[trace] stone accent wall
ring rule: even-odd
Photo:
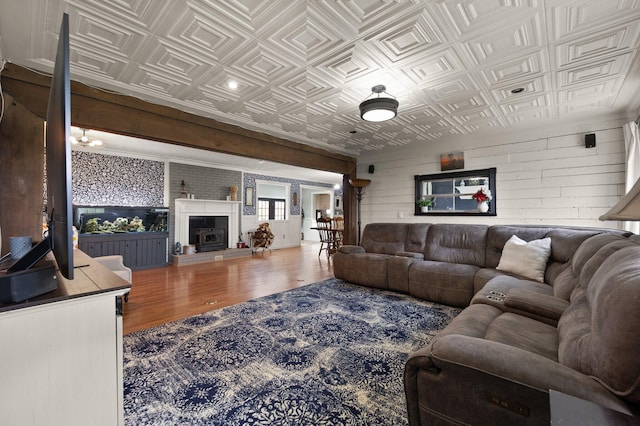
[[[106,205],[129,206],[164,206],[164,162],[79,151],[72,151],[72,181],[73,205]]]

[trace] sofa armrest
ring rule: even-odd
[[[396,252],[395,255],[396,256],[412,258],[422,260],[424,260],[424,255],[423,253],[411,252],[406,252],[402,251],[404,252]]]
[[[339,253],[349,254],[358,253],[365,253],[366,251],[363,247],[355,245],[343,245],[338,248]]]
[[[590,377],[552,360],[525,350],[485,339],[454,334],[435,339],[432,345],[412,354],[407,362],[408,368],[420,369],[425,368],[440,375],[453,367],[452,374],[443,376],[456,380],[456,371],[461,369],[467,372],[460,380],[475,378],[475,383],[465,383],[464,387],[474,388],[481,387],[490,393],[501,394],[500,389],[491,389],[489,376],[513,383],[523,388],[518,394],[523,395],[526,402],[526,395],[533,390],[547,392],[551,389],[575,396],[627,414],[631,414],[627,405],[620,399]]]
[[[123,255],[110,255],[106,256],[101,256],[93,258],[93,260],[99,263],[126,281],[131,284],[132,282],[132,270],[128,267],[123,264]]]
[[[508,291],[504,300],[505,306],[521,311],[527,312],[558,321],[560,317],[569,305],[569,302],[563,299],[548,295],[537,293],[519,288],[513,288]]]

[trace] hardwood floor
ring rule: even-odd
[[[124,303],[123,314],[124,330],[125,334],[184,318],[215,309],[327,279],[333,277],[333,263],[324,253],[318,257],[319,244],[304,243],[299,247],[255,254],[251,257],[184,266],[174,266],[133,272],[133,281],[128,303]]]

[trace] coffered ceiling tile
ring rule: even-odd
[[[406,1],[398,2],[391,2],[384,0],[350,0],[343,2],[336,2],[341,3],[340,7],[346,10],[360,21],[356,26],[360,35],[365,37],[372,33],[379,32],[381,27],[385,27],[392,21],[403,21],[409,17],[419,14],[424,6],[421,2]]]
[[[372,142],[362,146],[362,150],[367,151],[378,151],[384,149],[384,148],[386,144],[384,143],[383,143]]]
[[[178,6],[184,7],[185,2],[190,9],[196,10],[198,14],[204,20],[215,23],[216,27],[219,24],[225,27],[229,25],[235,27],[239,31],[244,33],[249,32],[254,32],[254,22],[264,15],[268,21],[268,16],[289,5],[281,0],[273,0],[268,2],[251,0],[245,1],[195,1],[173,0]],[[273,12],[267,12],[270,8]]]
[[[502,86],[497,86],[490,89],[491,96],[497,102],[502,102],[507,101],[524,96],[528,96],[532,94],[540,94],[546,92],[550,86],[548,74],[532,76],[531,78],[517,81],[511,81],[507,84]],[[523,92],[513,94],[511,91],[518,88],[524,88]]]
[[[521,54],[528,49],[539,49],[546,45],[546,37],[544,25],[541,21],[543,17],[542,13],[537,13],[532,16],[528,17],[520,22],[506,24],[495,31],[473,37],[464,44],[469,51],[474,65],[481,65],[487,62],[502,60],[511,56],[516,52]]]
[[[280,115],[280,124],[283,131],[295,133],[300,133],[306,129],[306,122],[302,121],[295,122],[291,120],[285,115]]]
[[[524,80],[532,77],[539,73],[547,70],[547,64],[542,51],[536,51],[536,52],[505,61],[501,63],[490,66],[481,72],[488,86],[500,85],[504,84],[506,80]]]
[[[100,0],[65,0],[71,11],[75,10],[89,12],[94,16],[101,18],[103,23],[107,23],[109,26],[116,25],[146,32],[153,32],[157,27],[159,22],[164,16],[171,15],[172,2],[159,2],[152,0],[135,0],[129,1],[107,2]]]
[[[375,62],[374,58],[366,54],[354,54],[355,44],[343,45],[340,50],[333,53],[333,55],[317,59],[309,65],[318,72],[322,72],[341,84],[361,78],[380,70],[380,66]]]
[[[552,112],[551,108],[535,108],[531,107],[508,115],[505,119],[510,126],[516,125],[523,122],[536,122],[543,123],[545,119],[547,119],[554,115]]]
[[[542,11],[543,9],[541,0],[453,0],[455,1],[442,2],[438,5],[441,9],[444,16],[448,17],[455,31],[457,36],[464,36],[476,31],[482,32],[489,28],[493,28],[498,21],[502,25],[516,19]]]
[[[551,40],[562,40],[580,33],[588,34],[609,28],[613,28],[626,23],[640,20],[640,2],[636,0],[546,0],[549,36]]]
[[[443,102],[439,102],[438,105],[448,114],[455,115],[462,112],[470,110],[474,110],[485,107],[489,104],[481,93],[479,93],[469,97],[462,97],[457,99],[449,98]]]
[[[78,10],[75,17],[73,30],[76,35],[69,41],[73,46],[77,42],[93,49],[97,52],[103,52],[110,55],[119,55],[123,59],[128,57],[144,40],[147,35],[147,31],[138,30],[134,27],[129,27],[114,23],[106,26],[102,16],[94,14],[90,12]]]
[[[170,78],[184,84],[191,84],[194,78],[204,72],[205,67],[210,67],[211,65],[205,63],[200,59],[188,55],[179,49],[166,43],[161,43],[152,47],[147,53],[145,61],[145,67],[154,69],[158,74],[163,74],[165,78]]]
[[[496,112],[490,107],[485,108],[477,108],[479,109],[461,111],[454,115],[454,116],[459,123],[467,126],[471,124],[480,124],[492,120],[496,119]]]
[[[137,71],[130,78],[129,84],[140,89],[149,91],[153,93],[157,96],[170,96],[174,93],[183,89],[184,83],[177,82],[174,80],[166,77],[163,72],[158,72],[156,69],[148,66],[143,65],[138,67]]]
[[[287,7],[287,14],[281,11],[255,30],[256,35],[275,50],[279,50],[296,59],[299,66],[305,66],[332,56],[337,51],[353,44],[356,34],[351,27],[347,26],[342,18],[334,13],[332,9],[321,6],[320,2],[316,3],[294,2]]]
[[[498,117],[492,117],[494,118],[489,118],[481,120],[480,124],[463,123],[462,128],[468,133],[472,133],[478,131],[484,127],[491,128],[501,128],[505,127],[507,122],[504,118]]]
[[[558,91],[557,97],[560,104],[578,102],[593,101],[605,98],[610,98],[619,91],[622,83],[622,78],[614,78],[604,81],[600,81],[581,87],[571,87],[571,88]]]
[[[259,44],[254,42],[249,42],[229,63],[228,68],[231,72],[235,72],[247,79],[250,79],[257,84],[267,84],[273,82],[283,75],[298,69],[299,68],[284,55],[269,48],[263,44]]]
[[[334,115],[336,111],[337,107],[334,103],[328,102],[312,102],[307,104],[306,110],[308,114],[310,124],[315,124],[319,121],[326,122],[326,117],[329,115]],[[331,123],[327,123],[327,130],[331,130]]]
[[[464,66],[460,57],[453,47],[451,47],[439,52],[432,52],[428,55],[422,56],[417,59],[407,64],[399,71],[407,77],[417,86],[428,85],[430,82],[446,76],[450,76],[464,70]]]
[[[500,104],[500,108],[506,116],[515,115],[522,116],[523,112],[539,111],[544,110],[551,104],[550,99],[544,94],[541,95],[517,99],[513,99],[511,102],[507,102]]]
[[[192,55],[201,57],[203,61],[218,62],[240,50],[247,43],[248,37],[228,22],[220,21],[218,16],[216,21],[209,20],[197,8],[181,8],[176,4],[175,10],[166,17],[167,21],[166,26],[161,29],[164,33],[163,38]]]
[[[604,59],[597,62],[588,62],[581,65],[563,69],[557,73],[557,84],[558,88],[563,88],[571,85],[587,83],[591,81],[609,77],[621,75],[628,70],[630,60],[632,56],[630,52],[620,55]]]
[[[445,37],[436,22],[426,10],[422,10],[422,13],[417,13],[409,16],[404,20],[400,21],[396,20],[385,26],[381,26],[377,31],[367,34],[366,41],[373,42],[378,45],[381,53],[392,64],[417,54],[422,54],[426,51],[439,47],[446,42]]]
[[[280,123],[279,116],[276,114],[266,113],[262,113],[251,109],[253,105],[247,105],[247,110],[250,115],[252,120],[257,123],[263,125],[270,125],[274,127],[280,127]]]
[[[428,88],[421,89],[429,95],[429,97],[435,101],[439,101],[446,98],[454,98],[464,96],[476,92],[480,90],[480,85],[475,80],[471,74],[445,78],[435,83],[431,83]]]
[[[305,131],[307,123],[307,118],[306,114],[299,112],[294,113],[279,113],[281,120],[282,125],[292,129],[292,131],[300,132],[300,133]],[[297,112],[301,110],[296,109]]]
[[[126,60],[119,55],[107,55],[102,52],[96,53],[94,49],[84,46],[80,43],[76,43],[74,49],[70,54],[70,61],[74,64],[71,68],[73,73],[88,75],[93,75],[94,78],[99,78],[109,80],[113,80],[122,75],[128,64]]]
[[[259,94],[249,101],[244,102],[244,106],[249,113],[261,114],[265,115],[272,114],[276,106],[272,101],[273,97],[271,95],[269,91],[264,91],[263,93]]]
[[[556,60],[556,65],[558,68],[576,63],[581,61],[592,60],[599,57],[606,56],[623,52],[631,48],[637,48],[640,31],[640,20],[639,22],[612,29],[595,34],[593,33],[583,37],[558,44],[554,48]]]
[[[605,112],[611,109],[614,97],[612,96],[594,99],[590,99],[579,102],[570,102],[559,106],[559,112],[560,116],[569,116],[581,113],[585,111],[598,111]]]

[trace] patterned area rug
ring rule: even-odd
[[[407,423],[403,381],[404,363],[411,352],[427,344],[460,310],[419,300],[405,295],[349,284],[335,278],[124,336],[124,375],[126,424],[133,425],[400,425]]]

